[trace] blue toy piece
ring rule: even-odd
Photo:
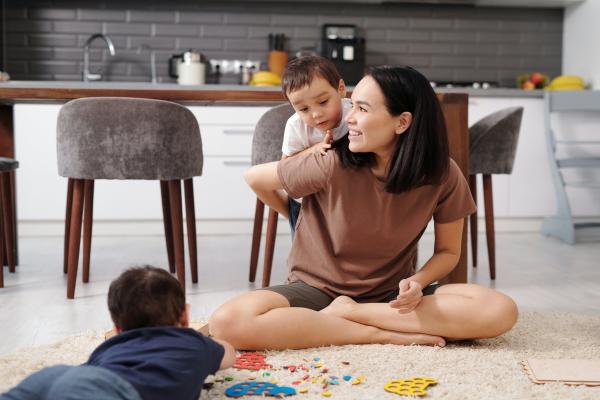
[[[247,381],[236,384],[226,389],[225,394],[229,397],[238,397],[250,395],[286,396],[295,395],[296,391],[294,388],[276,385],[268,382],[251,382]]]

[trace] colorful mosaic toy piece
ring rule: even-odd
[[[414,377],[409,379],[399,379],[388,381],[390,382],[385,383],[384,388],[387,392],[395,393],[402,396],[425,396],[427,393],[426,388],[429,386],[435,385],[439,382],[432,378],[420,377]]]
[[[241,382],[226,389],[225,394],[229,397],[238,397],[252,395],[282,396],[296,395],[296,390],[290,387],[280,386],[266,382]]]
[[[266,355],[260,353],[253,352],[249,353],[244,353],[236,357],[236,359],[233,367],[238,369],[257,370],[263,369],[267,369],[272,367],[271,365],[265,362]]]

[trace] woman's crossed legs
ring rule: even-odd
[[[458,340],[496,337],[510,330],[516,322],[518,314],[517,306],[511,298],[497,291],[474,284],[447,284],[439,287],[432,296],[424,296],[415,310],[408,313],[402,313],[385,303],[358,303],[346,296],[340,296],[320,312],[338,316],[362,324],[377,326],[383,329],[406,332],[418,332],[434,335],[438,335],[451,340]]]
[[[511,328],[517,320],[517,308],[510,298],[491,289],[469,284],[443,285],[432,295],[426,296],[415,310],[406,314],[401,314],[386,303],[357,303],[347,297],[337,298],[331,305],[320,311],[297,307],[290,307],[289,301],[281,294],[266,290],[259,290],[240,295],[225,303],[211,316],[209,324],[211,333],[217,338],[224,339],[239,349],[294,349],[333,345],[378,343],[444,345],[444,338],[457,339],[467,339],[499,336]]]

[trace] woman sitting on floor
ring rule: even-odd
[[[447,133],[440,105],[427,79],[413,68],[378,67],[371,70],[357,85],[352,94],[352,109],[347,117],[349,133],[324,156],[316,154],[256,166],[247,171],[246,180],[262,201],[283,215],[288,216],[287,195],[303,199],[296,234],[288,260],[289,272],[287,284],[265,288],[240,295],[222,305],[212,316],[209,322],[211,333],[241,349],[290,349],[334,345],[376,343],[445,345],[445,340],[495,337],[511,329],[517,318],[517,308],[512,299],[494,290],[471,284],[434,284],[450,273],[460,259],[463,219],[476,210],[465,179],[455,162],[449,158]],[[415,270],[418,241],[432,217],[435,223],[435,246],[433,254],[420,270]],[[319,110],[307,110],[318,117]]]

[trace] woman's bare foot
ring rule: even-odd
[[[426,334],[414,333],[405,333],[383,330],[381,330],[381,334],[383,338],[382,344],[410,345],[424,345],[444,347],[447,344],[444,338],[438,336],[434,336]]]
[[[352,308],[358,303],[351,298],[347,296],[338,296],[331,302],[329,306],[319,311],[326,314],[336,315],[337,316],[342,317],[352,310]]]
[[[445,339],[441,337],[418,333],[406,333],[384,330],[379,328],[379,338],[378,343],[385,344],[410,345],[412,344],[444,347],[446,343]],[[358,303],[348,296],[337,296],[330,304],[330,305],[320,311],[320,312],[345,318],[351,315],[352,311],[358,304]]]

